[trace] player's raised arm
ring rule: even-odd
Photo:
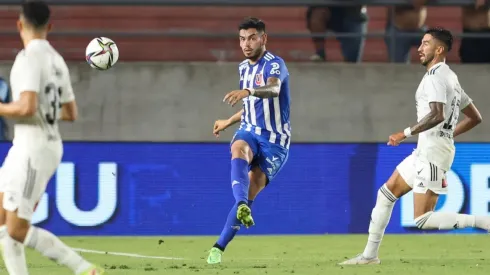
[[[23,81],[19,83],[20,87],[18,89],[20,93],[19,99],[10,103],[0,104],[0,116],[4,116],[8,117],[17,118],[31,117],[36,113],[38,106],[38,93],[40,88],[41,74],[41,67],[36,57],[31,53],[26,52],[26,57],[19,65],[25,73]]]
[[[465,116],[456,126],[454,133],[454,137],[462,134],[470,130],[482,122],[482,117],[480,113],[472,101],[464,91],[462,91],[461,98],[461,111]]]

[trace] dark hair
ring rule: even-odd
[[[239,25],[238,30],[240,30],[244,29],[245,30],[249,29],[254,28],[259,32],[264,32],[266,31],[266,27],[264,22],[261,20],[257,18],[251,17],[246,17]]]
[[[48,5],[44,1],[30,0],[31,1],[26,1],[22,4],[22,8],[21,13],[28,23],[32,25],[35,28],[40,28],[46,26],[50,18],[50,10]]]
[[[451,51],[453,42],[453,36],[450,31],[440,27],[435,27],[437,28],[431,28],[426,31],[425,34],[429,34],[433,36],[436,39],[443,43],[447,48],[447,52]]]

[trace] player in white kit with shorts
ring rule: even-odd
[[[13,144],[0,170],[0,246],[7,271],[12,275],[28,275],[24,250],[24,246],[35,249],[45,256],[71,269],[76,274],[98,275],[103,273],[103,270],[86,261],[77,253],[68,247],[49,231],[29,225],[36,206],[46,189],[46,186],[60,163],[63,153],[63,146],[58,127],[58,119],[74,121],[77,115],[77,108],[67,65],[62,57],[50,44],[46,39],[50,26],[48,22],[50,17],[49,7],[41,1],[31,1],[23,4],[18,26],[25,48],[18,54],[13,65],[10,78],[13,102],[9,104],[0,104],[0,115],[15,119]]]
[[[416,150],[399,164],[390,179],[379,189],[376,204],[371,215],[368,242],[363,253],[340,264],[345,265],[379,264],[378,251],[395,203],[400,197],[413,190],[414,196],[414,221],[418,228],[425,230],[446,230],[472,227],[490,231],[490,218],[485,216],[478,216],[455,213],[434,212],[439,195],[447,193],[446,172],[450,170],[455,154],[454,137],[468,131],[481,122],[481,115],[469,97],[460,86],[457,75],[453,72],[445,62],[446,55],[451,49],[453,40],[452,35],[449,31],[439,28],[426,31],[419,48],[420,60],[427,70],[416,92],[417,124],[389,137],[388,145],[397,146],[408,137],[419,134]],[[466,117],[458,123],[460,110]]]

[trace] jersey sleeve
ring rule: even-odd
[[[429,103],[434,102],[438,102],[446,104],[447,101],[446,96],[446,84],[444,80],[440,76],[436,75],[429,75],[425,84],[425,90],[426,88],[428,98],[427,98]]]
[[[273,59],[272,61],[267,63],[264,69],[265,79],[267,82],[267,78],[272,77],[278,78],[282,83],[285,79],[289,74],[289,73],[284,61],[281,59]]]
[[[60,101],[61,105],[75,100],[75,97],[71,81],[69,70],[67,66],[65,64],[64,71],[65,78],[64,80],[64,84],[62,88],[61,96]]]
[[[461,97],[460,110],[462,110],[472,103],[473,101],[465,92],[463,89],[461,92]]]
[[[19,88],[17,90],[21,93],[25,91],[30,91],[34,92],[39,93],[41,88],[41,83],[42,71],[40,61],[36,54],[32,52],[25,52],[25,57],[21,61],[21,69],[24,73],[23,81],[17,84]]]

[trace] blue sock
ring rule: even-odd
[[[222,251],[224,251],[229,242],[232,240],[240,228],[241,224],[241,223],[237,218],[237,208],[238,204],[236,202],[229,213],[224,227],[222,231],[218,240],[214,246]]]
[[[248,162],[243,159],[237,158],[231,160],[231,180],[232,184],[233,194],[237,203],[247,203],[248,201],[249,182],[248,173]]]
[[[214,246],[222,251],[224,251],[226,247],[233,238],[234,238],[241,226],[241,223],[236,217],[237,208],[238,204],[236,203],[229,212],[226,223],[224,227],[218,240]],[[248,204],[250,208],[252,206],[253,200],[248,200]]]

